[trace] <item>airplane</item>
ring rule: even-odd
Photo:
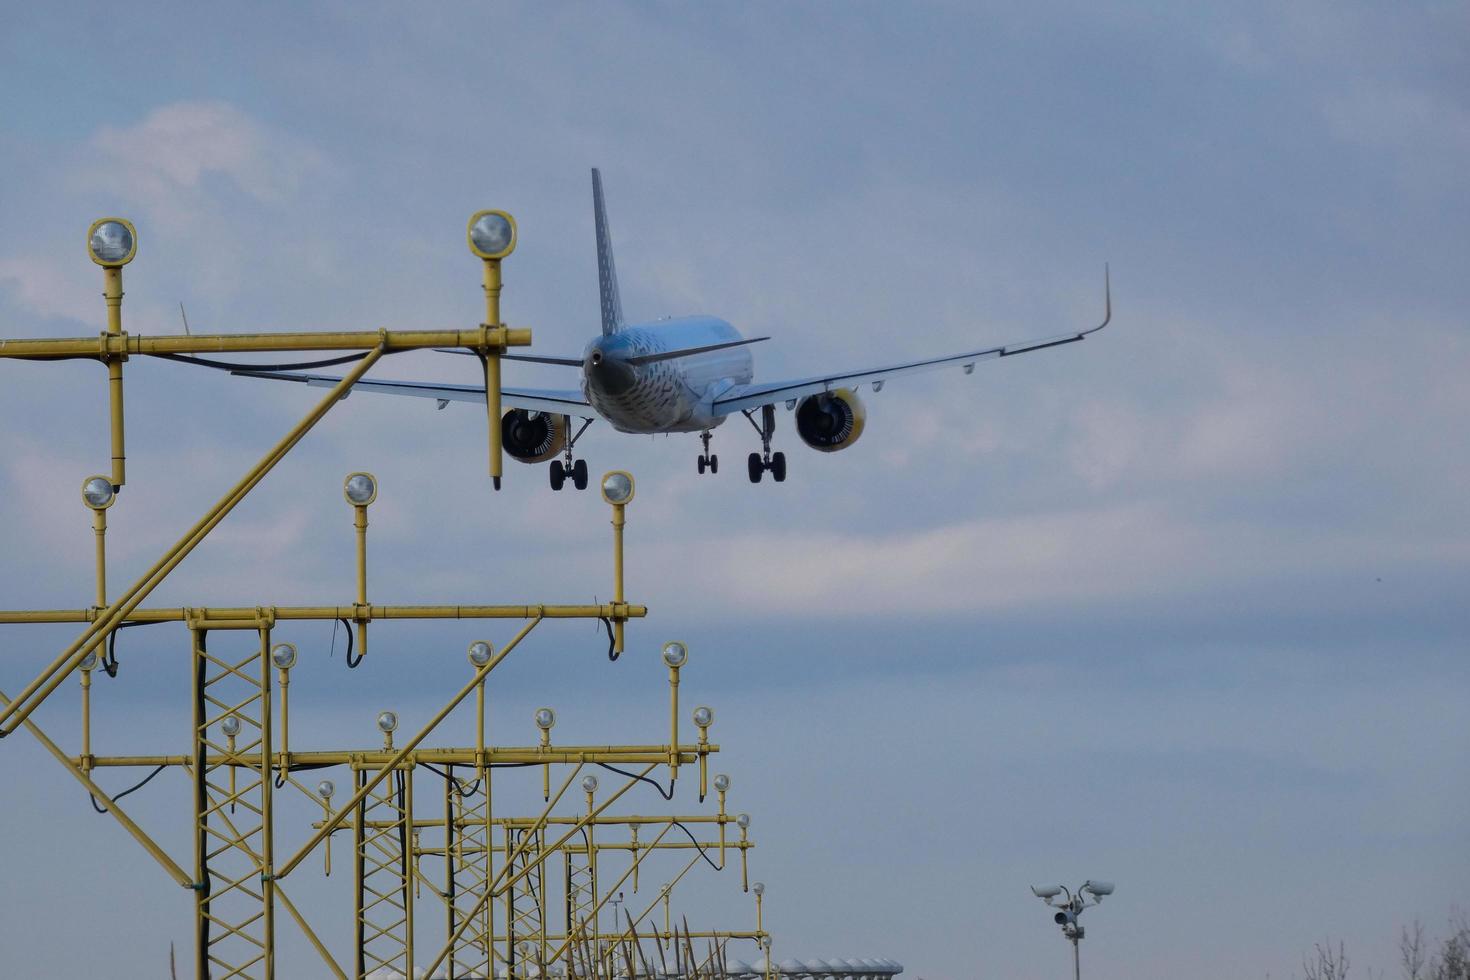
[[[1105,316],[1101,323],[1076,333],[876,367],[757,384],[750,346],[770,338],[746,338],[728,321],[704,314],[629,324],[623,314],[600,173],[591,171],[602,332],[587,343],[580,357],[504,353],[500,358],[580,369],[580,389],[539,389],[503,387],[502,446],[515,460],[530,464],[549,462],[550,488],[559,492],[569,478],[578,491],[588,486],[587,463],[573,454],[578,441],[597,418],[620,432],[642,434],[699,432],[703,450],[697,460],[698,473],[718,473],[719,457],[710,451],[712,431],[738,412],[756,429],[762,449],[747,456],[749,482],[758,484],[767,472],[779,483],[788,476],[785,453],[772,450],[778,404],[794,412],[796,434],[809,448],[830,453],[851,447],[864,432],[866,409],[857,391],[866,383],[877,393],[892,378],[955,365],[970,375],[978,362],[1074,343],[1107,326],[1111,319],[1110,281],[1105,266]],[[352,390],[432,398],[442,410],[451,400],[485,404],[484,386],[363,379]],[[238,369],[230,373],[332,388],[341,378],[300,372]],[[574,417],[582,423],[573,431]]]

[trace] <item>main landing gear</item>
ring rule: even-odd
[[[748,474],[751,483],[760,483],[764,472],[770,471],[775,482],[784,482],[786,475],[786,460],[783,452],[771,453],[771,442],[775,428],[775,405],[766,405],[761,408],[761,423],[756,423],[752,410],[742,410],[744,415],[760,435],[762,442],[762,452],[750,454],[748,458]]]
[[[703,452],[698,458],[698,471],[701,475],[707,471],[713,475],[718,472],[718,456],[709,452],[712,433],[706,429],[700,436],[703,446]]]
[[[592,419],[584,419],[581,427],[567,441],[563,451],[563,459],[553,460],[549,466],[549,480],[552,491],[562,490],[569,476],[576,490],[585,490],[588,485],[588,469],[585,460],[574,459],[573,452],[575,444],[591,423]],[[565,417],[566,429],[570,431],[570,417]]]

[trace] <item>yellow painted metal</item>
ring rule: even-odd
[[[664,765],[669,757],[669,749],[661,745],[644,746],[576,746],[542,752],[534,748],[486,748],[484,755],[487,763],[505,765],[598,763]],[[375,750],[301,750],[291,752],[292,765],[313,767],[343,765],[359,768],[380,769],[398,756],[398,752]],[[478,756],[476,748],[419,748],[399,763],[400,767],[427,763],[473,766]],[[190,757],[178,755],[137,755],[133,756],[93,756],[93,767],[134,767],[190,764]],[[209,765],[235,765],[252,767],[258,764],[257,756],[247,751],[222,758],[210,756]],[[684,763],[693,763],[698,757],[696,746],[682,746],[679,754]],[[706,748],[711,752],[718,751],[720,746],[712,744]]]
[[[96,609],[106,608],[106,563],[105,538],[107,527],[106,508],[93,509],[93,524],[95,543],[95,563]]]
[[[230,512],[336,403],[344,393],[376,363],[384,351],[380,346],[370,352],[342,381],[214,506],[131,587],[95,619],[89,627],[0,714],[0,735],[8,735],[61,683],[87,653],[98,646],[102,638],[122,623],[164,579]]]
[[[104,359],[108,372],[111,447],[112,451],[112,480],[115,490],[121,488],[125,482],[124,413],[122,364],[127,355],[110,354]],[[111,337],[122,337],[121,304],[123,296],[122,281],[122,271],[120,266],[109,266],[104,268],[104,297],[107,307],[108,324],[106,333]]]
[[[357,600],[354,606],[354,620],[357,632],[357,654],[359,658],[367,654],[367,624],[369,620],[362,611],[368,606],[367,593],[367,505],[354,505],[354,523],[356,542]]]
[[[624,554],[625,504],[613,504],[612,524],[614,537],[614,601],[620,606],[625,603],[623,562]],[[624,639],[625,621],[623,617],[614,618],[614,652],[620,654],[624,648]]]
[[[618,617],[642,618],[647,616],[647,607],[643,605],[605,603],[594,605],[371,605],[360,608],[354,605],[266,606],[277,621],[312,621],[331,622],[361,614],[366,621],[383,620],[524,619],[589,619]],[[186,607],[165,608],[136,608],[128,613],[126,620],[139,623],[184,622],[199,615],[249,622],[253,609],[239,607],[198,609]],[[102,619],[108,610],[88,609],[27,610],[0,610],[0,624],[89,623]]]
[[[502,414],[501,383],[501,354],[506,346],[502,343],[485,343],[478,349],[483,363],[486,394],[488,439],[489,443],[489,469],[495,488],[499,489],[502,472],[501,420]],[[486,327],[492,330],[500,330],[502,326],[500,317],[501,267],[499,258],[486,258],[483,263],[484,289],[486,305]]]
[[[530,329],[482,326],[471,330],[396,330],[296,332],[232,334],[157,335],[106,334],[89,338],[0,338],[0,358],[106,357],[111,355],[198,354],[375,350],[381,348],[387,353],[448,347],[466,348],[527,346],[532,342]]]

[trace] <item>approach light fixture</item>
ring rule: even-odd
[[[394,711],[386,710],[379,713],[376,720],[377,727],[385,734],[390,734],[395,731],[398,726],[398,717]]]
[[[275,644],[271,649],[271,661],[279,670],[288,670],[296,665],[298,657],[298,651],[294,644],[287,642]]]
[[[468,648],[468,659],[475,668],[482,668],[491,660],[493,653],[493,647],[487,642],[480,639],[471,643]]]
[[[698,706],[692,714],[692,718],[696,727],[703,728],[707,728],[712,724],[714,717],[714,713],[712,709],[706,706]]]
[[[554,726],[556,722],[556,713],[551,707],[543,707],[536,710],[534,717],[534,721],[536,726],[543,731],[550,731]]]
[[[226,736],[232,738],[238,735],[241,730],[241,722],[239,718],[233,714],[224,718],[221,724],[221,729]]]
[[[581,784],[583,791],[589,795],[595,794],[599,785],[599,781],[596,775],[590,774],[582,779]]]
[[[730,777],[726,774],[721,773],[716,775],[713,780],[713,786],[717,792],[723,793],[729,790],[731,783]]]
[[[751,821],[749,814],[741,812],[743,813],[738,814],[735,820],[738,827],[743,831],[749,828]]]
[[[662,658],[666,666],[675,669],[681,668],[687,661],[688,653],[687,646],[681,641],[671,641],[664,644],[662,650]]]
[[[481,259],[489,261],[503,259],[514,250],[516,243],[516,225],[513,216],[502,210],[481,210],[470,217],[467,229],[467,237],[470,250]]]
[[[115,489],[110,479],[104,476],[97,475],[86,478],[82,486],[82,495],[85,505],[92,510],[100,511],[108,508],[116,501]]]
[[[375,477],[371,473],[361,472],[354,472],[346,477],[344,484],[344,496],[349,503],[357,507],[366,507],[375,501],[378,489]]]
[[[130,221],[120,218],[102,218],[92,223],[88,230],[88,254],[95,263],[106,268],[118,268],[129,263],[135,257],[137,241],[136,230]]]
[[[334,783],[330,780],[323,779],[317,785],[317,794],[324,800],[330,799],[335,790]]]
[[[99,660],[98,655],[95,650],[88,652],[82,659],[79,664],[79,669],[85,672],[91,672],[97,665]]]
[[[614,506],[622,506],[628,504],[634,496],[634,481],[632,475],[625,471],[612,471],[604,475],[601,484],[601,491],[604,501]]]
[[[765,887],[763,882],[758,881],[753,883],[752,890],[758,898],[764,895]]]

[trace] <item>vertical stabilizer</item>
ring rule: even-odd
[[[599,273],[602,327],[603,335],[610,335],[617,332],[623,324],[623,318],[606,213],[601,178],[598,169],[592,168],[592,174],[597,252]]]

